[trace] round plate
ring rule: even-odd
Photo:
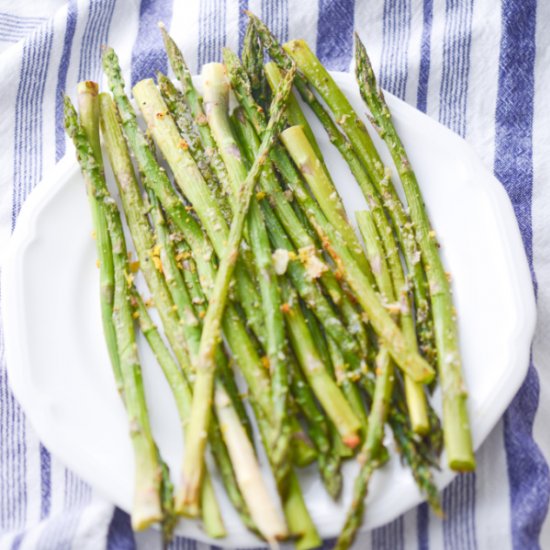
[[[3,312],[8,370],[12,388],[41,440],[60,460],[121,508],[129,511],[132,499],[133,461],[125,413],[116,391],[103,338],[100,316],[95,246],[91,236],[91,221],[82,178],[72,149],[26,200],[13,235],[2,274]],[[532,284],[515,216],[504,189],[461,138],[401,101],[387,94],[397,127],[418,176],[430,215],[442,246],[444,261],[452,275],[465,375],[470,394],[469,405],[475,448],[479,447],[520,386],[525,375],[535,320],[535,305]],[[177,483],[183,448],[176,409],[168,386],[147,347],[139,341],[146,389],[154,435]],[[393,459],[372,477],[364,530],[384,524],[422,501],[410,474],[392,452]],[[332,537],[339,533],[351,495],[356,466],[352,460],[344,466],[344,486],[341,499],[334,503],[326,494],[314,467],[299,472],[306,503],[322,537]],[[349,170],[316,121],[311,122],[352,221],[354,211],[367,207]],[[215,481],[229,537],[215,544],[230,547],[256,546],[259,540],[246,531],[225,496],[219,480]],[[353,76],[336,72],[335,77],[360,114],[364,111]],[[209,540],[196,522],[181,521],[177,533],[205,541]],[[453,473],[445,469],[435,477],[441,489],[452,479]],[[374,137],[386,163],[391,166],[390,159],[378,138]],[[261,467],[269,471],[264,456]]]

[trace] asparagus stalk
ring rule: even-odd
[[[360,441],[358,433],[361,428],[361,424],[325,367],[318,353],[308,328],[296,294],[294,290],[287,281],[281,280],[285,302],[286,319],[292,344],[303,372],[325,412],[334,423],[338,430],[345,444],[351,448],[356,447]]]
[[[265,169],[260,180],[260,186],[273,205],[282,224],[298,249],[303,249],[319,268],[320,278],[333,300],[340,305],[350,331],[362,342],[362,325],[354,308],[343,292],[331,271],[323,268],[322,261],[314,252],[317,243],[312,239],[289,203],[288,198],[281,189],[277,179],[269,163]],[[265,119],[260,108],[255,102],[252,96],[249,83],[243,68],[235,54],[226,48],[224,52],[224,58],[233,88],[239,100],[259,135],[263,135],[265,128]],[[254,131],[242,115],[242,111],[237,111],[234,117],[234,126],[240,136],[241,142],[249,156],[253,156],[258,146],[259,140]],[[283,149],[276,145],[271,155],[280,163],[284,163],[288,167],[292,166],[292,161],[286,157]]]
[[[102,208],[107,222],[112,246],[115,283],[113,309],[113,319],[115,330],[121,377],[124,389],[124,403],[126,407],[134,451],[135,465],[134,499],[132,509],[132,525],[134,529],[141,530],[162,519],[162,509],[160,497],[161,473],[157,448],[152,437],[148,416],[135,337],[133,320],[129,297],[127,280],[128,272],[126,249],[122,225],[116,204],[109,194],[101,169],[95,158],[93,150],[84,130],[78,121],[76,112],[69,98],[65,97],[64,113],[66,130],[74,143],[78,160],[84,175],[88,188]]]
[[[467,394],[462,373],[456,318],[449,280],[438,251],[438,243],[423,202],[419,185],[405,150],[393,124],[390,113],[381,90],[377,86],[373,70],[364,47],[356,36],[356,72],[362,97],[372,113],[375,127],[388,146],[403,185],[427,275],[432,306],[438,361],[438,366],[442,389],[444,437],[448,463],[451,468],[458,471],[468,471],[475,468],[475,463],[467,407]]]
[[[377,374],[366,438],[359,459],[361,465],[360,472],[355,482],[352,503],[348,511],[347,518],[336,545],[337,549],[342,550],[349,547],[361,522],[364,511],[364,503],[368,489],[368,483],[376,465],[382,445],[385,425],[392,397],[394,382],[393,364],[387,350],[382,347],[379,352],[376,363]],[[371,264],[376,281],[385,302],[389,304],[395,300],[394,285],[386,259],[386,255],[372,219],[367,211],[358,216],[362,223],[361,227],[364,231],[367,256]]]
[[[289,102],[287,110],[287,116],[289,125],[294,126],[301,126],[315,152],[315,156],[324,163],[324,157],[309,122],[303,112],[294,93],[289,96]],[[265,64],[264,69],[268,82],[271,88],[275,88],[283,77],[283,74],[275,62],[272,61]],[[255,26],[251,21],[253,28]]]
[[[348,220],[341,200],[328,173],[324,168],[321,162],[315,155],[314,149],[309,142],[301,126],[291,126],[281,133],[281,138],[296,165],[300,170],[328,220],[340,234],[357,263],[363,270],[367,271],[365,258],[356,235]]]
[[[330,223],[321,223],[317,220],[322,220],[322,215],[312,213],[316,208],[313,200],[303,191],[296,189],[295,195],[302,204],[328,252],[334,259],[343,276],[354,291],[358,300],[368,319],[397,364],[406,373],[416,382],[429,382],[433,377],[433,369],[418,353],[407,344],[402,333],[395,324],[379,299],[366,275],[358,265],[352,255]],[[287,149],[300,148],[301,140],[297,142],[287,139]],[[302,150],[294,155],[305,155]],[[308,164],[313,164],[314,158]],[[310,149],[308,154],[313,154]]]
[[[410,305],[407,285],[397,246],[390,250],[384,247],[380,234],[376,227],[371,211],[357,211],[356,216],[359,228],[364,238],[373,271],[379,268],[381,272],[381,279],[392,281],[394,303],[388,303],[388,307],[393,309],[399,314],[400,322],[404,337],[412,348],[416,348],[417,344],[414,322]],[[422,385],[412,381],[409,376],[405,376],[405,388],[407,404],[412,427],[415,432],[423,435],[427,434],[430,428],[426,398]],[[384,273],[384,269],[388,269],[391,273]],[[381,260],[385,257],[387,258],[387,262]],[[386,292],[386,300],[390,299]]]
[[[221,260],[215,284],[204,321],[203,329],[197,363],[197,376],[193,401],[193,408],[189,425],[188,443],[183,468],[183,486],[180,496],[180,502],[185,506],[196,505],[204,466],[202,460],[206,441],[204,435],[210,422],[212,393],[215,370],[214,351],[219,341],[221,320],[225,307],[230,279],[238,256],[240,242],[254,186],[257,178],[282,125],[286,100],[292,84],[293,73],[291,70],[275,97],[270,112],[270,121],[257,158],[240,190],[238,198],[238,208],[231,225],[226,251]]]
[[[88,196],[95,236],[99,268],[100,284],[100,297],[102,321],[105,339],[119,394],[123,389],[122,376],[120,372],[119,357],[116,342],[116,333],[113,321],[114,282],[114,271],[111,244],[104,212],[94,195],[92,187],[88,186]],[[103,162],[100,143],[98,125],[98,84],[90,81],[79,82],[77,87],[80,122],[92,149],[94,157],[100,171],[103,171]]]
[[[169,384],[177,406],[182,430],[185,431],[186,423],[191,407],[192,395],[190,386],[178,365],[170,353],[151,318],[139,293],[135,289],[132,293],[132,301],[134,309],[137,313],[140,327],[152,350]],[[202,515],[206,533],[213,538],[220,538],[226,536],[226,533],[220,511],[213,488],[210,475],[206,473],[201,491],[201,499]],[[244,523],[254,529],[254,525],[242,497],[236,488],[233,471],[226,451],[223,446],[217,445],[214,455],[218,464],[232,501],[237,503],[236,507],[242,518]],[[217,430],[211,440],[215,441],[219,435]],[[231,470],[227,475],[227,468]]]
[[[413,281],[417,329],[421,350],[431,365],[434,358],[433,329],[429,306],[427,284],[413,228],[397,193],[390,180],[385,177],[385,170],[374,148],[367,145],[367,149],[375,156],[362,159],[360,152],[365,151],[361,144],[363,140],[371,140],[367,133],[361,130],[361,122],[344,95],[334,82],[331,76],[310,51],[306,49],[307,45],[301,51],[301,57],[305,56],[311,68],[308,74],[311,78],[311,84],[322,94],[323,98],[338,120],[350,123],[345,127],[349,141],[342,134],[335,123],[316,97],[302,73],[297,74],[294,82],[303,100],[312,110],[326,130],[330,140],[345,159],[369,203],[374,204],[373,213],[381,206],[380,199],[384,201],[404,254],[409,274]],[[248,13],[271,57],[281,69],[286,70],[294,62],[266,26],[255,15]],[[388,223],[384,218],[376,216],[377,225],[382,227]],[[369,173],[365,166],[379,167]],[[357,123],[357,134],[352,131]],[[387,234],[387,229],[383,229],[382,235]],[[327,85],[331,91],[325,94]]]
[[[255,455],[254,449],[243,428],[229,398],[223,389],[216,392],[215,407],[221,426],[221,431],[233,461],[241,463],[242,467],[237,470],[237,479],[247,501],[248,508],[252,511],[253,518],[263,536],[270,543],[285,537],[287,533],[287,528],[279,511],[273,506],[271,497],[268,492]]]
[[[273,408],[272,421],[275,450],[273,454],[273,460],[276,466],[276,473],[279,469],[277,466],[285,461],[290,443],[287,418],[287,403],[288,387],[286,367],[286,355],[287,347],[283,316],[281,310],[281,299],[272,262],[269,239],[260,207],[255,197],[251,201],[248,217],[249,240],[255,259],[266,327],[267,356],[272,374],[272,386]],[[247,176],[247,169],[232,131],[227,111],[228,105],[228,87],[224,80],[223,65],[211,64],[202,68],[205,74],[204,97],[209,125],[223,160],[227,168],[230,180],[236,196]]]
[[[259,36],[254,26],[249,23],[246,29],[241,57],[249,79],[250,79],[251,89],[254,98],[258,104],[264,111],[268,108],[270,101],[270,89],[263,68],[264,63],[263,54],[263,50],[260,46]]]
[[[135,85],[133,89],[134,95],[150,131],[154,139],[173,172],[177,183],[183,193],[187,197],[201,221],[219,257],[223,254],[228,235],[228,229],[222,212],[216,198],[210,191],[188,149],[182,143],[176,126],[158,90],[151,79],[146,79]],[[238,292],[244,307],[251,297],[257,296],[256,288],[249,273],[254,271],[244,254],[237,265],[236,275]],[[263,342],[264,338],[263,321],[257,307],[246,310],[259,340]],[[244,263],[248,263],[246,271]]]
[[[219,181],[211,165],[211,160],[203,146],[188,106],[183,99],[183,94],[178,91],[170,79],[162,73],[158,73],[157,78],[160,91],[168,109],[172,116],[184,141],[180,142],[183,147],[187,146],[201,173],[210,191],[214,196],[226,220],[230,220],[231,212],[228,203],[228,198],[231,199],[230,190],[227,186],[227,181]]]
[[[161,273],[156,267],[153,261],[154,242],[144,213],[146,210],[142,200],[122,131],[118,125],[114,103],[108,95],[101,93],[101,119],[104,136],[114,174],[120,190],[124,209],[140,262],[140,266],[157,305],[166,333],[169,337],[174,329],[172,322],[166,322],[166,310],[174,311],[172,300]],[[227,492],[246,525],[254,529],[254,524],[250,518],[238,489],[231,464],[225,448],[213,425],[210,439],[214,456],[219,467]],[[216,526],[214,509],[203,493],[202,497],[203,517],[207,528],[213,536],[216,531],[211,526]],[[192,333],[199,328],[193,323],[180,325],[178,318],[176,327],[185,330],[188,342],[192,347],[190,351],[194,354],[197,350],[201,336]],[[183,373],[178,366],[176,371],[164,371],[174,391],[180,392]],[[196,318],[188,299],[183,295],[183,311],[186,317]],[[192,374],[188,358],[183,366],[186,373],[192,378]],[[170,269],[172,264],[165,260],[163,273]],[[166,238],[162,241],[165,246],[171,244]],[[163,228],[163,224],[157,224],[157,230]],[[168,260],[174,253],[169,250]],[[168,321],[173,317],[169,316]]]
[[[308,433],[312,439],[318,451],[318,464],[324,486],[334,500],[340,492],[342,481],[340,470],[340,456],[332,451],[328,424],[323,412],[318,408],[315,397],[295,359],[290,359],[289,366],[292,394],[297,405],[307,421],[308,425]]]
[[[210,160],[210,163],[218,179],[222,184],[227,181],[227,171],[217,149],[215,141],[211,133],[203,107],[203,102],[202,98],[194,86],[191,74],[186,64],[181,51],[166,30],[164,24],[159,24],[169,62],[175,75],[180,82],[182,87],[182,91],[203,143],[204,150]],[[228,188],[226,191],[229,194]]]

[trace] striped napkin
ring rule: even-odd
[[[547,98],[550,87],[550,35],[544,25],[550,20],[550,2],[531,0],[387,0],[303,0],[295,3],[288,0],[82,0],[0,1],[0,223],[0,259],[27,195],[65,154],[67,146],[62,124],[62,93],[73,93],[79,79],[100,79],[100,46],[106,42],[115,47],[133,83],[168,67],[155,24],[162,19],[182,47],[194,73],[204,63],[219,59],[223,45],[239,49],[247,20],[242,11],[249,8],[265,20],[281,40],[300,36],[314,46],[322,61],[331,69],[348,71],[352,58],[352,29],[357,29],[366,43],[382,86],[466,138],[504,185],[514,205],[538,293],[539,321],[527,380],[478,454],[478,472],[458,477],[442,494],[446,518],[443,522],[422,505],[387,525],[358,537],[356,549],[517,549],[550,548],[550,523],[547,519],[550,479],[546,458],[550,452],[550,431],[543,426],[550,413],[550,224],[548,216],[550,204],[550,121]],[[4,342],[0,328],[0,548],[101,549],[161,548],[155,532],[133,537],[127,515],[110,504],[68,470],[42,446],[10,392],[4,357]],[[171,548],[193,548],[203,545],[177,538]]]

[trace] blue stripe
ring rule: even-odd
[[[417,536],[418,550],[429,550],[429,508],[427,503],[423,503],[417,507],[416,514],[417,514],[416,519]]]
[[[132,532],[130,517],[126,512],[124,512],[117,507],[115,507],[109,526],[107,538],[107,550],[135,550],[136,544],[133,531]]]
[[[157,23],[161,21],[169,28],[172,17],[172,0],[141,0],[138,33],[132,52],[132,74],[131,78],[132,86],[144,78],[154,77],[158,71],[167,72],[167,57],[163,45],[161,34],[156,28]]]
[[[471,46],[471,27],[473,8],[473,0],[447,0],[446,7],[445,34],[443,49],[442,77],[440,91],[440,107],[439,118],[441,122],[462,136],[466,133],[466,121],[467,99]]]
[[[4,12],[0,12],[0,20],[5,20],[16,25],[24,25],[26,24],[35,26],[40,24],[47,20],[47,18],[41,17],[36,17],[20,16]]]
[[[14,25],[8,22],[0,20],[0,29],[4,32],[8,31],[14,34],[14,35],[25,36],[35,30],[35,29],[41,25],[31,25],[23,27],[17,26],[19,25]]]
[[[371,540],[372,548],[376,550],[404,550],[404,521],[402,516],[389,523],[379,528],[374,529],[371,534]]]
[[[431,44],[431,39],[433,12],[433,0],[424,0],[423,5],[423,26],[421,42],[421,55],[419,73],[419,78],[417,96],[417,108],[423,112],[426,112],[427,108],[428,87],[430,70]]]
[[[445,515],[447,519],[443,524],[444,549],[448,550],[459,550],[465,548],[471,550],[475,550],[477,546],[475,519],[475,473],[460,474],[443,492],[442,499],[442,504]]]
[[[6,34],[0,32],[0,41],[5,42],[17,43],[18,42],[23,38],[18,36],[13,36],[8,33]]]
[[[20,531],[15,537],[13,541],[11,546],[11,550],[19,550],[24,539],[24,535],[25,535],[24,531]]]
[[[56,132],[55,136],[56,144],[56,161],[60,160],[65,153],[66,144],[63,117],[63,95],[66,89],[67,74],[70,61],[72,45],[77,21],[77,4],[76,0],[70,0],[67,9],[66,27],[62,54],[59,67],[57,84],[56,89]]]
[[[181,537],[176,537],[169,546],[169,550],[197,550],[197,542],[194,540],[188,539]],[[214,550],[215,547],[211,547],[211,550]]]
[[[15,147],[13,175],[14,188],[12,202],[12,230],[15,225],[16,219],[24,199],[28,193],[40,179],[42,175],[42,105],[47,72],[53,43],[53,33],[51,22],[47,27],[40,29],[24,46],[19,85],[16,98],[14,139]]]
[[[90,80],[99,81],[101,74],[101,46],[108,43],[108,36],[115,5],[117,0],[95,0],[90,3],[88,18],[86,24],[82,41],[78,80]]]
[[[225,45],[226,41],[226,0],[204,0],[200,2],[199,19],[198,69],[200,70],[203,65],[210,62],[219,62],[222,58],[222,49]]]
[[[261,9],[261,17],[268,27],[269,27],[280,42],[285,42],[289,39],[288,34],[288,0],[262,0]]]
[[[244,40],[245,33],[248,22],[248,17],[244,12],[249,9],[249,4],[248,0],[238,0],[239,13],[238,14],[239,41],[238,49],[239,55],[242,53],[242,49]]]
[[[317,56],[328,69],[335,70],[348,71],[351,63],[353,52],[353,37],[355,4],[354,0],[319,0],[319,12],[317,24],[317,35],[316,46]]]
[[[24,25],[15,24],[11,22],[0,19],[0,28],[4,29],[8,29],[20,34],[23,35],[27,34],[31,32],[39,26],[40,26],[40,23]]]
[[[40,465],[41,489],[41,496],[40,519],[43,520],[49,515],[51,506],[51,456],[47,449],[41,444],[39,445]]]
[[[536,281],[533,268],[532,229],[531,209],[533,185],[533,154],[532,149],[533,131],[536,6],[535,0],[505,0],[502,4],[502,31],[496,113],[495,160],[494,168],[495,174],[504,185],[511,199],[518,221],[535,285]],[[547,514],[550,495],[550,478],[548,465],[533,437],[533,422],[538,408],[540,391],[538,375],[531,361],[526,379],[504,416],[504,435],[510,491],[512,539],[514,549],[525,549],[538,548],[538,539],[543,522]]]
[[[407,84],[408,66],[407,60],[411,18],[411,8],[409,0],[386,0],[384,4],[383,17],[383,35],[380,74],[380,83],[382,87],[401,98],[405,97]]]

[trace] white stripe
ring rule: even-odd
[[[418,537],[417,530],[417,509],[415,508],[403,515],[403,533],[404,549],[412,548],[416,548],[416,541]]]
[[[84,509],[80,518],[72,546],[75,549],[94,549],[105,548],[109,525],[113,512],[113,506],[93,491],[91,501]]]
[[[498,550],[506,550],[511,549],[511,536],[502,537],[503,533],[510,533],[510,501],[506,460],[504,449],[503,428],[502,419],[493,430],[480,449],[477,454],[476,501],[476,523],[477,527],[476,534],[479,549],[494,548],[498,545]]]
[[[127,91],[129,94],[130,80],[130,70],[132,49],[138,32],[139,16],[139,9],[129,10],[127,2],[117,1],[115,5],[108,38],[109,46],[113,47],[118,56],[127,87]],[[103,73],[102,80],[102,90],[109,90],[105,75]],[[75,45],[80,43],[75,41]]]
[[[366,47],[375,72],[378,75],[380,71],[380,65],[382,49],[383,21],[383,10],[384,4],[383,0],[377,0],[370,2],[365,2],[355,1],[355,28]]]
[[[310,46],[315,49],[317,37],[317,24],[319,12],[318,2],[313,2],[303,1],[297,2],[288,0],[289,5],[288,14],[288,39],[302,38],[307,41]]]
[[[228,1],[226,4],[225,31],[225,46],[238,53],[239,39],[239,13],[240,9],[237,1]]]
[[[498,87],[498,76],[501,32],[501,10],[496,8],[491,2],[474,2],[472,24],[472,47],[470,59],[470,68],[466,118],[466,139],[472,145],[487,167],[492,170],[494,162],[494,153],[495,125],[493,121],[496,106]]]
[[[550,52],[547,25],[544,23],[550,19],[550,2],[539,2],[537,8],[535,83],[534,114],[533,119],[533,148],[534,176],[532,210],[533,240],[533,263],[538,286],[538,322],[533,347],[533,358],[540,382],[540,393],[539,404],[534,423],[534,438],[544,454],[546,461],[550,463],[550,433],[549,429],[550,409],[550,236],[549,228],[550,196],[550,158],[548,151],[550,140],[550,125],[548,113],[548,91],[550,87]],[[542,548],[550,548],[550,515],[547,515],[542,528],[540,543]]]
[[[183,54],[192,74],[197,74],[197,69],[199,30],[199,2],[179,2],[175,1],[173,4],[173,10],[172,23],[170,31],[177,44],[182,50]]]

